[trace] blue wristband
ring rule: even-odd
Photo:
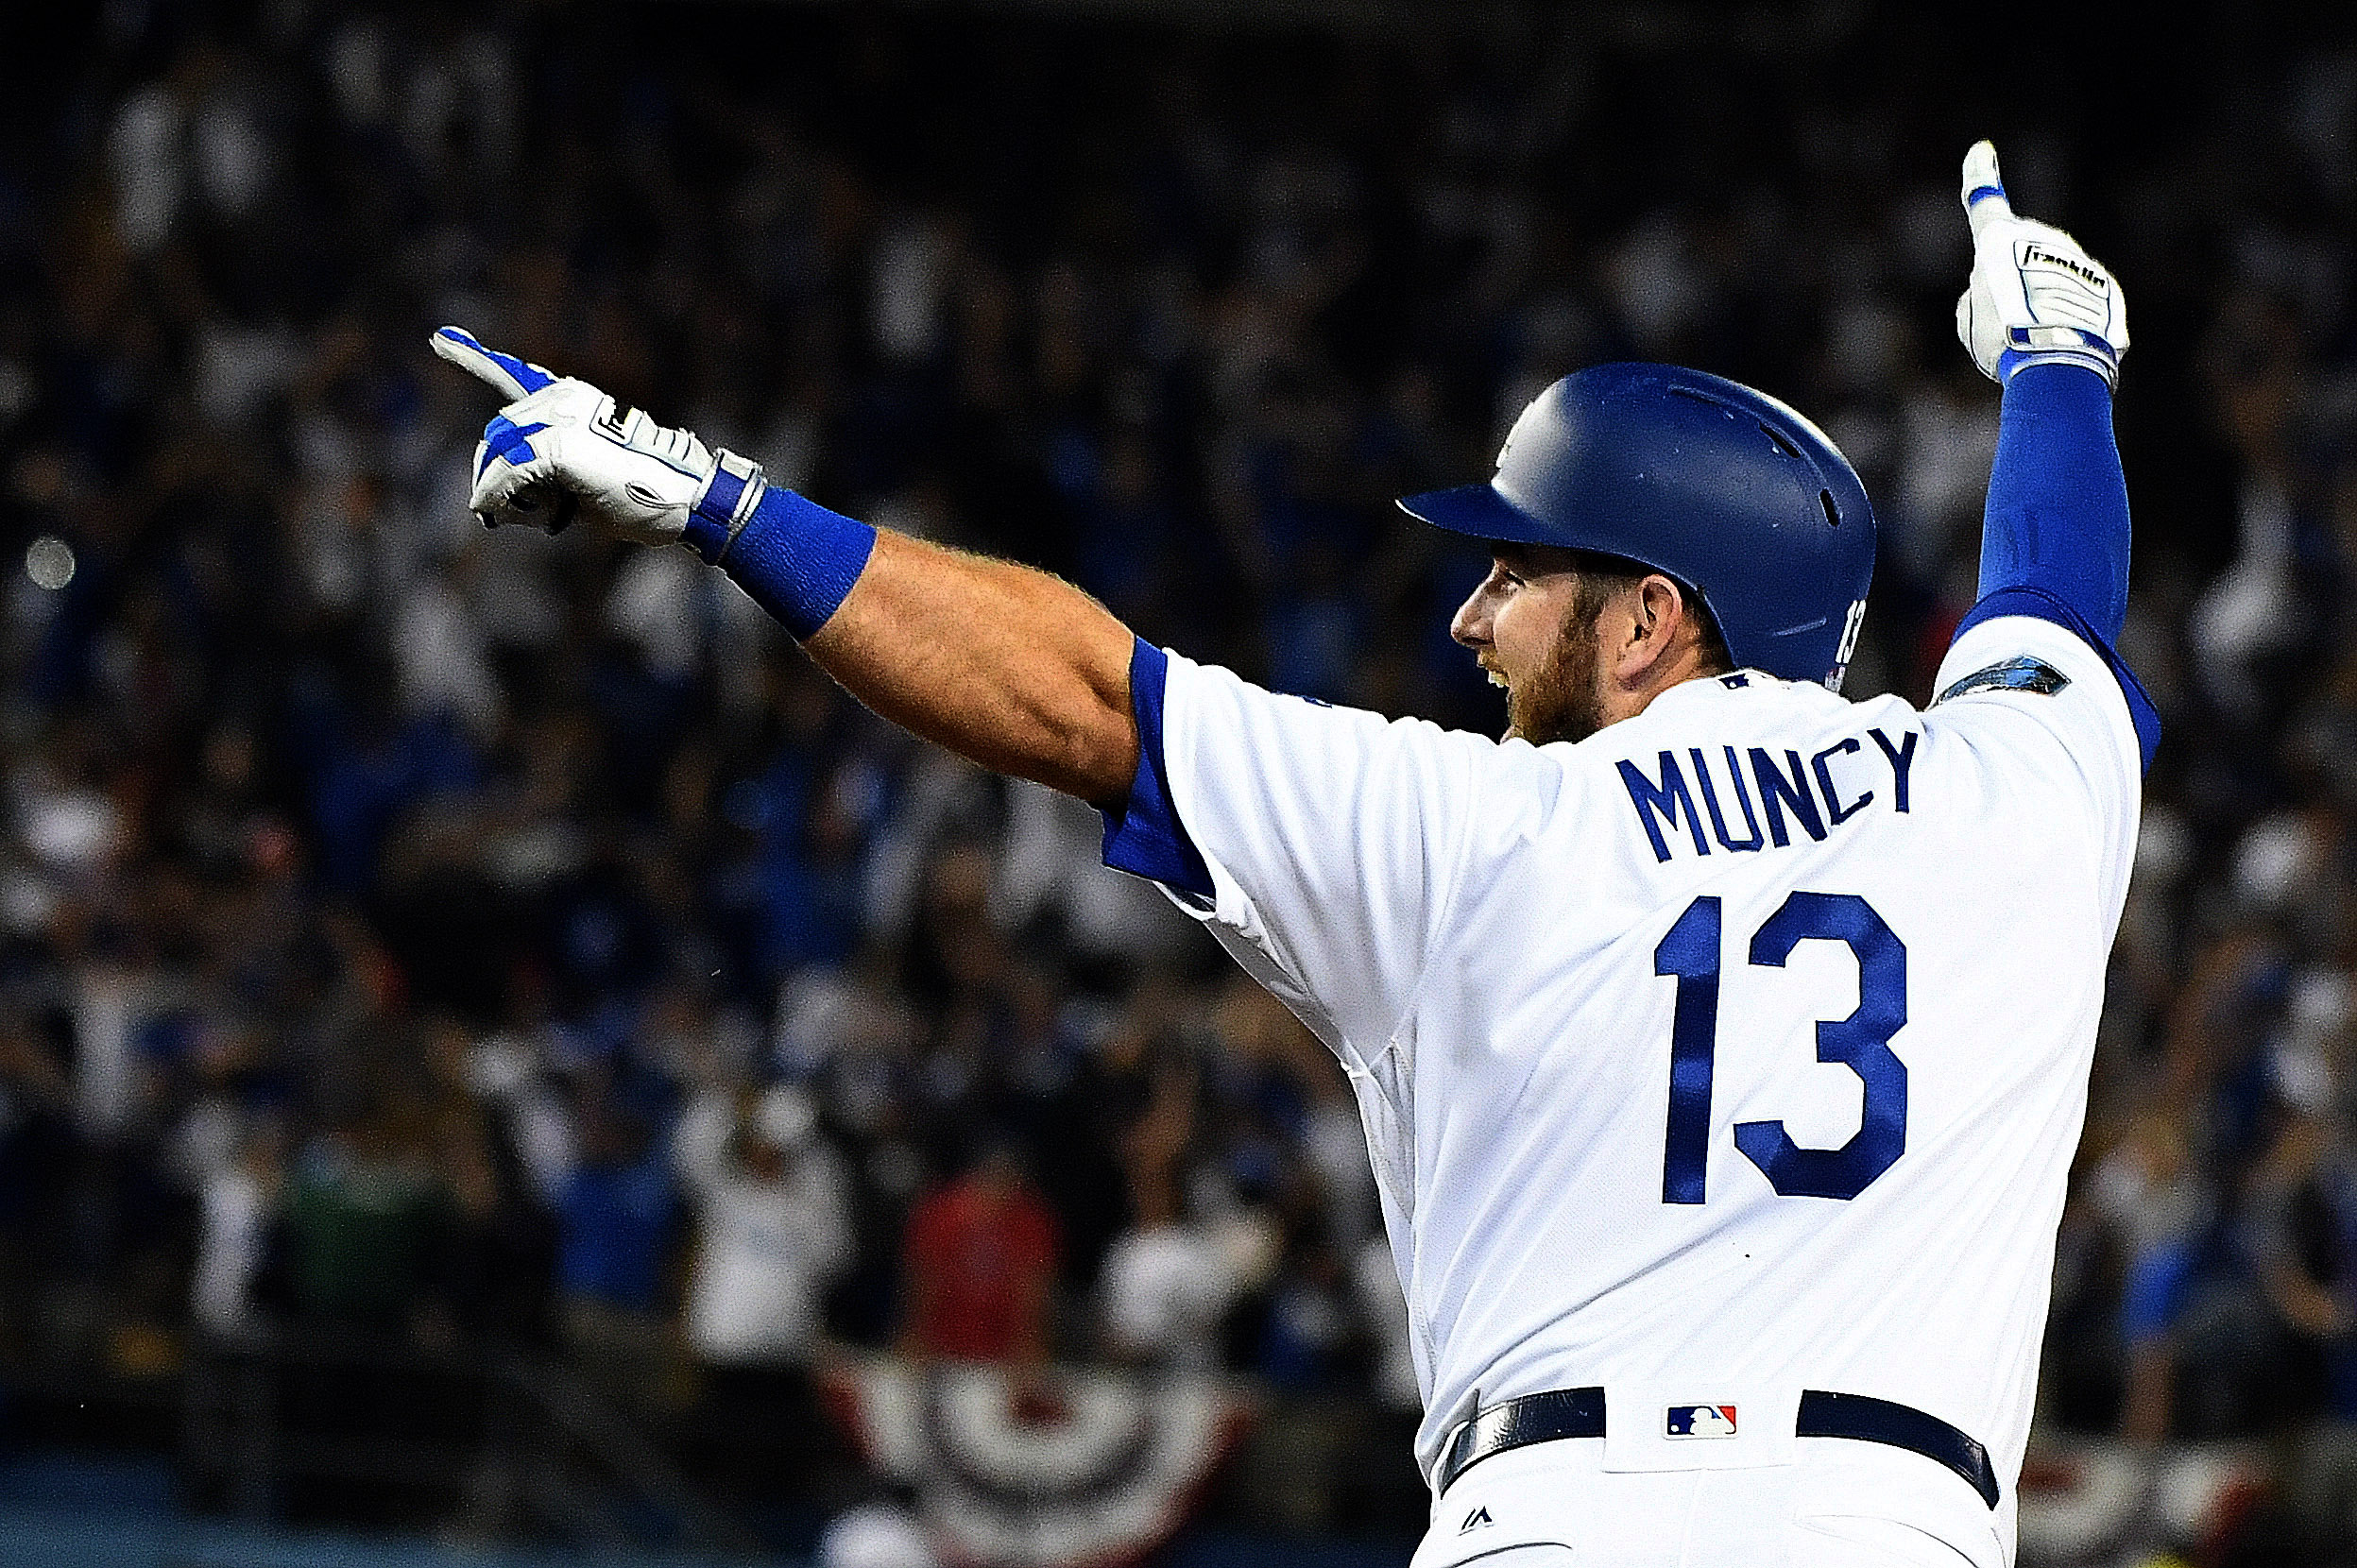
[[[685,524],[681,540],[701,554],[708,564],[718,564],[768,489],[760,467],[724,449],[719,452],[713,475],[695,503]]]
[[[828,510],[788,489],[762,485],[747,517],[730,531],[719,520],[743,510],[742,489],[748,484],[723,469],[691,519],[684,539],[718,566],[798,640],[805,640],[826,624],[862,575],[874,547],[877,533],[871,525]],[[724,480],[734,487],[724,495]]]

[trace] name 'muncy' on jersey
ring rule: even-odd
[[[1507,742],[1270,694],[1221,671],[1170,657],[1160,741],[1173,811],[1205,861],[1215,892],[1193,912],[1335,1050],[1355,1088],[1408,1304],[1426,1407],[1417,1451],[1428,1476],[1448,1429],[1480,1405],[1539,1390],[1600,1383],[1618,1410],[1705,1402],[1740,1407],[1744,1429],[1785,1433],[1803,1388],[1876,1396],[1935,1414],[1986,1442],[2009,1503],[2026,1440],[2058,1219],[2082,1120],[2107,957],[2126,891],[2142,791],[2138,745],[2121,688],[2099,654],[2056,624],[2011,617],[1973,627],[1949,653],[1928,710],[1891,696],[1858,702],[1753,672],[1685,682],[1580,744]],[[1696,1444],[1648,1457],[1661,1426],[1614,1419],[1611,1468],[1692,1464]]]

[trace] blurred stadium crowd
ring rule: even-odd
[[[684,1432],[811,1407],[806,1372],[829,1345],[1225,1371],[1361,1405],[1402,1452],[1414,1389],[1351,1097],[1324,1050],[1149,889],[1101,869],[1088,809],[976,773],[865,714],[689,554],[480,531],[462,505],[484,397],[424,351],[441,321],[596,382],[847,512],[1062,571],[1153,639],[1299,693],[1494,729],[1497,707],[1444,623],[1483,564],[1393,513],[1394,494],[1484,475],[1504,421],[1555,375],[1610,357],[1675,359],[1753,382],[1822,421],[1864,471],[1883,522],[1882,566],[1851,689],[1918,699],[1971,588],[1997,402],[1948,334],[1968,252],[1951,171],[1973,136],[1996,134],[2022,209],[2070,226],[2118,273],[2137,309],[2120,417],[2141,537],[2126,647],[2170,726],[2155,771],[2057,1278],[2046,1422],[2133,1440],[2357,1432],[2357,1065],[2351,1055],[2357,792],[2356,53],[2199,26],[2125,62],[2144,92],[2046,118],[1941,77],[1928,34],[1850,7],[1719,23],[1672,8],[1483,37],[1210,35],[931,10],[118,3],[16,51],[0,159],[0,509],[11,559],[0,643],[0,1380],[78,1355],[94,1326],[233,1337],[259,1323],[331,1323],[444,1345],[516,1337],[551,1346]],[[2305,1461],[2290,1484],[2315,1512],[2349,1493]]]

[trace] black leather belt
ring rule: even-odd
[[[1972,1485],[1990,1509],[1997,1508],[2000,1492],[1992,1465],[1984,1445],[1949,1423],[1903,1404],[1859,1395],[1806,1389],[1800,1399],[1795,1436],[1871,1441],[1909,1450],[1944,1465]],[[1454,1433],[1443,1454],[1439,1490],[1443,1493],[1463,1472],[1484,1458],[1530,1443],[1565,1439],[1604,1437],[1606,1430],[1605,1394],[1599,1386],[1542,1392],[1510,1400],[1481,1411]]]

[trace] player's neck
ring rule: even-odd
[[[1664,692],[1690,682],[1725,673],[1699,644],[1691,644],[1647,671],[1643,679],[1635,682],[1601,677],[1598,710],[1604,727],[1639,715]]]

